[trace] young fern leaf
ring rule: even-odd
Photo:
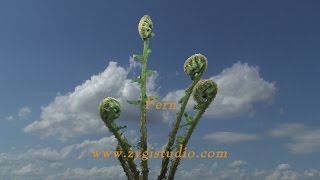
[[[184,115],[186,119],[186,121],[188,125],[192,124],[193,120],[193,117],[191,116],[186,112],[185,111]]]
[[[195,110],[199,110],[199,108],[200,108],[198,104],[197,104],[193,106],[194,111]]]
[[[181,127],[179,127],[180,129],[185,127],[189,125],[188,123],[184,124],[179,126]]]
[[[155,70],[154,70],[146,70],[146,76],[151,76],[157,73],[156,72]]]
[[[127,128],[127,125],[123,125],[125,126],[119,126],[118,125],[117,130],[121,130]]]
[[[142,61],[143,57],[142,55],[138,55],[134,54],[133,53],[132,58],[137,61]]]
[[[180,129],[181,128],[191,125],[193,122],[193,117],[188,114],[189,113],[185,112],[184,115],[186,119],[186,124],[180,125]]]
[[[149,96],[147,97],[150,101],[157,100],[158,100],[158,97],[156,96]]]
[[[176,142],[174,146],[172,147],[177,148],[181,145],[179,144],[182,144],[184,137],[182,135],[178,135],[176,139]]]
[[[182,104],[185,98],[185,96],[184,96],[177,102],[180,104]]]
[[[140,105],[140,100],[127,100],[127,104],[128,103],[132,105]]]
[[[141,84],[141,79],[139,75],[138,77],[137,77],[133,79],[132,78],[132,83],[136,83],[135,82],[139,84]]]

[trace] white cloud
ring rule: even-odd
[[[92,150],[114,150],[115,140],[113,137],[106,137],[99,140],[86,140],[78,144],[68,145],[60,149],[54,149],[49,147],[36,149],[31,149],[24,151],[8,153],[0,153],[0,177],[6,179],[58,179],[56,178],[65,179],[101,179],[106,176],[112,179],[125,179],[121,166],[109,166],[101,168],[95,167],[86,169],[84,168],[68,168],[65,172],[65,162],[79,155],[79,150],[83,154],[91,151]],[[133,135],[135,131],[128,131],[129,135]],[[80,159],[76,161],[81,161]],[[87,158],[86,162],[88,162]]]
[[[48,176],[48,180],[64,179],[67,180],[85,180],[89,179],[100,180],[105,179],[116,180],[127,179],[124,177],[126,177],[121,166],[119,165],[117,166],[112,166],[100,168],[94,167],[90,168],[92,169],[74,168],[75,169],[70,168],[65,171],[64,172]]]
[[[53,161],[57,161],[65,159],[72,151],[73,150],[73,146],[71,145],[72,146],[67,146],[63,148],[59,151],[51,148],[35,149],[30,149],[27,151],[23,153],[18,156],[17,155],[18,159],[22,159],[37,160]]]
[[[217,133],[208,134],[204,136],[204,139],[210,140],[215,142],[218,143],[232,143],[236,142],[251,141],[256,140],[258,139],[258,135],[252,134],[241,133],[227,132],[215,132]]]
[[[315,169],[309,169],[311,170],[307,170],[304,172],[304,176],[308,179],[313,180],[318,180],[320,177],[320,171]]]
[[[92,151],[99,150],[97,151],[110,150],[114,150],[117,144],[117,140],[112,136],[108,137],[105,137],[99,140],[95,140],[91,141],[90,140],[86,140],[79,144],[75,145],[75,149],[80,149],[81,151],[81,152],[77,158],[80,159],[84,157],[88,157],[90,156]]]
[[[123,85],[127,72],[124,68],[117,66],[117,63],[111,62],[102,74],[92,76],[90,80],[85,81],[82,85],[77,86],[74,91],[65,95],[58,95],[52,103],[45,107],[42,107],[42,113],[39,121],[36,121],[24,128],[24,131],[30,133],[37,133],[44,137],[54,136],[58,136],[61,140],[65,140],[78,134],[87,134],[90,132],[101,132],[106,130],[103,123],[100,119],[98,113],[98,107],[100,102],[104,97],[111,96],[119,96],[119,90]]]
[[[64,160],[69,157],[74,148],[74,145],[70,145],[64,147],[59,150],[48,147],[44,148],[35,149],[31,149],[24,151],[16,153],[0,153],[0,166],[3,165],[7,165],[16,162],[30,162],[28,161],[37,162],[43,161],[50,162],[57,162],[63,160]]]
[[[302,124],[296,123],[293,123],[289,124],[283,124],[278,126],[274,129],[270,130],[269,134],[272,136],[277,137],[286,137],[290,138],[292,142],[286,143],[285,146],[288,149],[290,153],[296,154],[311,153],[320,152],[320,129],[318,128],[314,128],[308,127]]]
[[[15,115],[10,115],[5,118],[7,121],[11,121],[19,119],[26,119],[30,114],[32,112],[30,108],[28,107],[23,107],[19,109],[17,114]]]
[[[67,146],[59,150],[54,149],[50,148],[34,149],[30,149],[26,151],[15,152],[5,153],[0,153],[0,175],[1,179],[43,179],[50,174],[54,174],[59,171],[61,171],[62,164],[61,162],[67,159],[72,149],[72,146]]]
[[[65,148],[70,147],[72,147],[72,150],[74,150],[72,153],[76,154],[75,150],[76,151],[80,151],[79,155],[77,157],[78,159],[90,157],[91,159],[92,155],[91,153],[94,151],[110,151],[114,150],[118,142],[114,136],[112,135],[108,137],[104,137],[98,140],[84,140],[83,142],[73,145],[66,146]],[[137,143],[138,139],[136,138],[138,137],[136,131],[134,130],[128,130],[123,133],[129,142],[130,143]]]
[[[108,166],[100,168],[96,167],[91,167],[87,169],[83,168],[68,168],[67,170],[63,167],[66,165],[59,162],[37,161],[40,159],[25,159],[25,157],[22,158],[23,153],[21,153],[17,156],[16,154],[12,153],[0,153],[0,173],[1,179],[15,179],[20,180],[28,179],[32,180],[53,179],[68,179],[72,180],[91,179],[95,180],[104,179],[116,180],[117,179],[126,179],[123,171],[121,165],[115,166]]]
[[[184,170],[178,171],[176,175],[175,174],[175,179],[181,179],[185,180],[192,179],[198,179],[207,180],[211,179],[214,175],[213,170],[215,170],[217,165],[217,163],[216,163],[211,166],[213,167],[208,167],[202,164],[195,166],[193,169],[189,170]]]
[[[303,178],[298,173],[290,170],[290,165],[288,164],[280,164],[275,170],[273,173],[268,176],[267,177],[265,180],[297,180]]]
[[[11,121],[15,119],[14,118],[13,116],[7,116],[6,119],[7,121]]]
[[[19,117],[22,118],[27,118],[31,112],[31,109],[27,107],[22,107],[24,108],[20,108],[18,114]]]
[[[235,168],[245,166],[248,164],[246,161],[240,160],[237,160],[233,161],[233,162],[229,164],[229,167]]]
[[[32,164],[28,164],[28,165],[22,167],[18,169],[14,169],[12,172],[12,176],[24,176],[28,177],[32,176],[35,177],[43,175],[43,174],[45,171],[42,167],[38,167]]]
[[[79,164],[71,164],[67,165],[60,160],[54,162],[50,161],[41,161],[43,160],[42,156],[32,155],[35,159],[34,160],[21,158],[23,153],[18,154],[16,153],[0,153],[0,175],[2,179],[49,179],[47,180],[56,179],[76,180],[87,179],[98,180],[102,179],[119,180],[123,180],[127,179],[120,165],[111,165],[107,163],[103,163],[106,167],[77,167],[77,165],[82,164],[83,160],[79,159]],[[246,161],[240,160],[236,160],[224,165],[220,165],[216,162],[211,165],[198,164],[187,168],[182,164],[179,168],[175,177],[178,180],[191,180],[195,179],[210,180],[235,180],[233,179],[242,180],[261,179],[270,180],[318,180],[320,177],[320,173],[319,169],[310,169],[302,170],[299,172],[291,170],[290,164],[280,164],[273,170],[268,170],[260,169],[250,170],[252,169]],[[102,139],[98,141],[85,141],[77,145],[72,145],[73,147],[77,146],[83,148],[88,148],[89,144],[93,145],[93,146],[101,144],[106,139]],[[159,167],[153,167],[151,164],[150,169],[150,179],[155,179],[159,172]],[[57,150],[53,152],[62,152],[62,150],[58,151]],[[84,161],[88,164],[88,159]]]
[[[98,111],[99,104],[102,99],[108,96],[114,97],[118,99],[121,105],[121,114],[120,119],[125,120],[138,119],[139,115],[138,109],[127,103],[126,100],[132,100],[136,99],[140,96],[139,91],[139,85],[132,83],[130,79],[127,79],[128,74],[136,65],[130,63],[130,68],[126,69],[118,65],[114,62],[110,62],[105,71],[97,75],[93,75],[91,79],[76,87],[74,91],[66,94],[67,95],[58,95],[48,106],[42,107],[42,111],[40,120],[36,121],[24,128],[24,132],[38,134],[42,137],[49,137],[54,136],[63,141],[75,136],[85,134],[106,132],[107,129],[100,118]],[[152,76],[147,79],[147,91],[148,95],[154,95],[158,94],[154,90],[156,76]],[[158,112],[151,115],[150,119],[157,120],[163,116]]]
[[[176,175],[176,179],[181,180],[191,180],[195,179],[210,180],[235,180],[233,179],[242,180],[247,180],[252,179],[253,174],[248,173],[246,168],[247,162],[240,160],[235,160],[227,165],[227,167],[219,167],[217,162],[214,163],[210,166],[208,166],[201,164],[197,166],[192,168],[191,170],[185,169],[179,170]]]
[[[244,115],[252,115],[255,109],[253,108],[255,103],[269,103],[273,101],[276,93],[277,88],[274,83],[269,82],[261,78],[258,67],[249,66],[249,64],[237,62],[232,67],[224,69],[220,74],[216,76],[212,76],[210,79],[214,80],[218,86],[218,93],[213,103],[206,112],[205,115],[209,117],[219,118],[224,117],[232,117]],[[176,91],[169,92],[164,99],[168,99],[178,101],[184,94],[184,90],[174,90]],[[195,103],[192,98],[188,104],[188,109],[191,109]]]
[[[127,76],[132,70],[138,66],[134,61],[130,60],[130,67],[126,69],[117,65],[115,62],[110,62],[105,71],[97,75],[92,76],[91,79],[76,87],[74,91],[63,95],[59,95],[48,105],[42,108],[42,112],[39,120],[35,121],[24,128],[24,132],[37,134],[43,137],[56,137],[63,141],[75,136],[86,134],[107,132],[106,128],[100,119],[98,112],[98,107],[100,102],[104,97],[109,96],[117,98],[121,104],[122,110],[120,120],[125,120],[138,119],[139,115],[138,109],[127,103],[126,100],[138,99],[139,95],[139,85],[131,83]],[[276,89],[274,84],[266,81],[261,78],[257,67],[251,67],[246,64],[236,63],[230,68],[225,69],[217,76],[212,77],[217,83],[219,87],[219,93],[213,105],[207,111],[205,115],[218,117],[235,116],[253,111],[253,104],[259,102],[269,102],[273,99]],[[148,112],[148,119],[154,122],[166,122],[173,117],[168,111],[157,111],[151,108]],[[158,76],[153,76],[148,79],[147,89],[148,95],[158,95],[155,81]],[[183,95],[182,89],[169,93],[163,99],[177,100]],[[191,108],[192,102],[187,105]]]
[[[218,166],[217,162],[211,166],[199,165],[189,170],[184,168],[182,170],[178,170],[177,174],[175,179],[182,180],[191,180],[195,179],[210,180],[250,180],[254,179],[275,180],[318,180],[320,177],[320,171],[315,169],[305,170],[303,174],[296,171],[292,171],[289,164],[279,164],[273,171],[267,170],[256,169],[253,171],[249,171],[248,163],[244,161],[240,160],[236,160],[230,163],[229,163],[227,167]]]
[[[292,123],[288,124],[283,124],[279,125],[274,129],[270,130],[270,135],[277,137],[281,137],[290,136],[296,133],[297,132],[303,132],[303,133],[308,130],[307,129],[303,124],[297,123]]]

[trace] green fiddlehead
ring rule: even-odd
[[[196,85],[193,90],[193,97],[195,101],[196,101],[198,105],[204,106],[208,105],[212,102],[215,97],[217,93],[217,86],[215,82],[211,80],[200,80]]]
[[[192,80],[192,81],[191,85],[187,88],[185,96],[180,100],[181,106],[169,135],[169,139],[166,147],[165,152],[172,151],[178,130],[179,130],[181,121],[187,104],[192,93],[193,87],[197,84],[205,70],[208,64],[207,58],[204,55],[200,54],[194,54],[187,59],[184,64],[184,70],[187,75],[189,75]],[[162,163],[160,173],[158,176],[158,180],[162,180],[166,178],[166,174],[168,170],[168,166],[170,158],[169,157],[165,157],[162,159]]]
[[[146,90],[146,78],[150,72],[147,68],[147,65],[148,57],[151,52],[149,48],[149,39],[154,35],[152,31],[153,25],[151,19],[148,15],[144,15],[141,19],[138,25],[138,28],[139,34],[144,43],[143,53],[141,59],[142,62],[141,67],[140,83],[141,87],[140,98],[140,134],[141,132],[140,141],[140,149],[142,153],[147,151],[147,133],[146,112],[146,103],[147,99]],[[142,180],[147,180],[148,178],[149,170],[148,165],[148,161],[147,159],[143,160],[141,157],[141,176]]]
[[[151,16],[145,15],[140,19],[140,21],[138,27],[138,31],[140,36],[143,40],[147,40],[149,38],[153,35],[152,31],[153,25],[152,21],[150,17]]]
[[[202,73],[206,70],[208,64],[207,59],[206,57],[201,54],[194,54],[185,61],[184,65],[184,69],[185,73],[189,75],[190,76],[193,81],[195,77]]]
[[[110,97],[105,97],[100,103],[99,109],[101,118],[108,128],[113,134],[117,140],[126,157],[128,157],[129,151],[131,151],[131,146],[126,138],[120,131],[121,128],[118,127],[115,121],[120,115],[121,109],[120,103],[114,98]],[[132,158],[127,158],[128,164],[133,175],[132,179],[138,180],[139,178],[139,172]],[[120,163],[122,164],[121,160]]]

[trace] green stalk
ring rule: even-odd
[[[129,180],[134,180],[134,177],[126,160],[123,155],[122,153],[118,158],[119,161],[128,179]],[[118,144],[116,148],[117,151],[122,151],[122,150],[119,144]]]
[[[117,127],[115,123],[114,122],[110,123],[107,123],[105,122],[106,125],[112,133],[113,133],[119,144],[124,153],[125,157],[129,157],[129,151],[131,150],[130,147],[131,147],[128,141],[124,135],[122,135],[116,127]],[[133,174],[133,176],[134,180],[139,180],[139,172],[133,159],[134,158],[127,158],[128,164]],[[111,118],[109,122],[113,121]],[[121,164],[121,161],[120,162]],[[128,178],[129,180],[129,177]]]
[[[143,153],[147,151],[147,133],[146,114],[146,103],[147,99],[146,90],[146,77],[147,65],[147,61],[149,53],[148,50],[150,49],[148,48],[149,40],[147,39],[145,40],[144,41],[144,45],[142,62],[141,73],[141,89],[140,116],[140,135],[141,133],[140,142],[140,147],[141,153]],[[141,164],[142,178],[143,180],[147,180],[149,171],[148,166],[148,160],[142,160],[142,157],[141,159]]]
[[[196,108],[197,112],[195,116],[188,125],[188,127],[184,136],[181,142],[182,154],[185,152],[185,148],[194,130],[205,111],[209,106],[214,99],[217,93],[217,86],[215,82],[211,80],[200,80],[195,86],[193,90],[193,95],[194,99],[197,103]],[[181,158],[180,156],[176,157],[171,165],[168,177],[168,180],[173,180],[178,166],[180,162]],[[181,149],[177,148],[176,152],[180,150]]]
[[[193,122],[189,127],[186,132],[185,137],[182,142],[181,144],[182,146],[182,154],[184,153],[185,149],[186,146],[191,136],[193,131],[206,109],[206,107],[204,108],[202,108],[199,110],[194,118]],[[176,157],[171,166],[170,169],[168,177],[168,180],[173,180],[178,166],[180,162],[181,158],[182,157]]]
[[[124,157],[128,157],[130,149],[131,151],[131,146],[128,142],[128,141],[125,137],[120,131],[121,127],[118,127],[115,121],[120,115],[121,109],[120,104],[115,98],[109,97],[105,97],[100,103],[99,109],[101,118],[110,131],[111,131],[117,140],[118,142],[118,146],[120,146],[124,153]],[[133,175],[133,179],[132,177],[127,177],[130,179],[138,180],[139,178],[139,172],[137,169],[136,165],[133,160],[133,158],[127,158],[128,164],[130,168]],[[122,164],[121,160],[120,163]]]
[[[167,145],[165,149],[165,152],[170,152],[173,150],[172,148],[174,144],[178,130],[179,130],[181,121],[187,104],[192,93],[192,90],[199,80],[200,80],[201,76],[202,75],[200,75],[192,81],[192,83],[188,88],[184,97],[179,111],[176,118],[175,122],[173,124],[171,131],[169,135],[169,139]],[[162,160],[162,164],[160,173],[158,177],[158,180],[162,180],[166,178],[167,177],[165,177],[168,170],[168,166],[170,158],[170,157],[165,156]]]

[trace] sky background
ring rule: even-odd
[[[129,80],[139,73],[139,65],[128,57],[142,52],[142,42],[137,31],[137,24],[144,14],[150,15],[154,24],[155,37],[150,40],[150,46],[152,53],[148,62],[148,67],[157,71],[156,75],[148,79],[148,95],[158,95],[163,100],[177,101],[183,95],[183,91],[192,81],[183,71],[184,60],[196,53],[203,53],[208,59],[208,67],[203,77],[217,81],[219,91],[217,97],[197,126],[188,146],[197,152],[205,150],[225,150],[229,152],[228,159],[183,159],[176,177],[182,179],[253,180],[257,179],[276,180],[286,179],[295,180],[313,180],[320,179],[320,155],[319,91],[320,25],[319,1],[304,1],[181,1],[164,0],[155,2],[128,1],[78,1],[2,0],[0,4],[0,81],[2,85],[0,89],[0,179],[107,179],[126,179],[116,159],[93,159],[90,153],[94,150],[112,150],[117,144],[100,119],[98,113],[98,103],[106,96],[116,97],[121,102],[122,112],[118,122],[129,126],[124,132],[130,140],[136,143],[139,136],[138,117],[138,109],[129,105],[124,101],[139,97],[139,88]],[[149,146],[160,149],[164,145],[175,113],[170,110],[149,110],[148,115]],[[161,160],[151,159],[150,179],[155,179]],[[188,111],[192,113],[192,100],[188,106]]]

